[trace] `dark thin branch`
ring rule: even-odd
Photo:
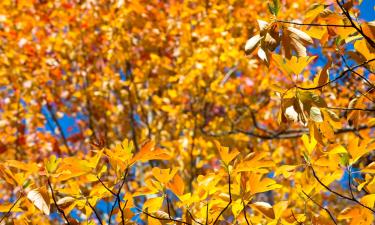
[[[72,225],[71,224],[68,219],[64,211],[65,210],[63,210],[58,206],[56,198],[50,181],[48,178],[47,183],[48,181],[48,185],[50,189],[52,197],[54,204],[56,207],[59,213],[62,214],[63,217],[66,221],[68,225]]]
[[[198,118],[194,117],[194,126],[193,131],[191,144],[190,151],[190,174],[189,189],[191,193],[193,190],[193,182],[196,176],[195,174],[196,172],[196,161],[194,155],[195,144],[195,140],[197,135],[197,119]]]
[[[242,201],[243,205],[243,212],[245,220],[247,224],[248,225],[250,225],[250,222],[252,225],[251,219],[249,223],[249,221],[246,214],[246,206],[244,202],[245,201]]]
[[[170,211],[170,204],[168,195],[166,195],[167,207],[169,219],[172,219]]]
[[[342,59],[344,63],[348,68],[350,71],[351,72],[358,76],[362,79],[372,88],[374,88],[375,86],[374,84],[365,77],[354,70],[349,66],[344,56],[341,56]]]
[[[129,171],[129,168],[126,168],[125,173],[123,177],[122,181],[117,191],[117,193],[114,193],[115,197],[116,197],[114,202],[111,208],[111,211],[109,216],[108,223],[109,225],[111,224],[111,220],[116,204],[118,204],[121,215],[122,224],[125,224],[125,217],[124,212],[121,207],[121,199],[120,195],[123,187],[126,181],[127,176]],[[110,191],[111,193],[113,192],[108,189],[106,190]],[[104,185],[104,183],[101,184]],[[126,203],[125,204],[126,206]]]
[[[187,225],[191,225],[190,223],[184,222],[184,221],[171,218],[163,218],[155,216],[149,213],[138,208],[135,208],[144,214],[152,218],[162,221],[172,221],[178,223],[186,224]]]
[[[106,186],[101,179],[97,176],[97,178],[104,188],[108,191],[113,195],[116,196],[116,193],[115,193]]]
[[[206,201],[206,214],[205,225],[208,225],[208,221],[209,207],[209,203],[210,202]]]
[[[133,143],[136,151],[137,152],[139,151],[139,147],[137,138],[136,125],[137,125],[135,115],[134,116],[135,111],[135,107],[132,96],[131,87],[130,85],[128,89],[127,87],[126,89],[128,93],[129,109],[129,117],[131,124],[131,130]],[[132,71],[131,64],[129,61],[126,61],[126,75],[131,79],[134,86],[136,85],[132,79],[132,76],[131,69]]]
[[[277,22],[283,23],[296,25],[301,26],[307,26],[324,27],[348,27],[348,28],[352,27],[351,25],[347,25],[333,24],[326,24],[310,23],[301,23],[290,21],[281,20],[277,20]]]
[[[341,73],[340,75],[332,80],[329,81],[321,85],[320,85],[313,87],[309,87],[309,88],[298,86],[296,85],[295,87],[301,90],[315,90],[320,89],[342,78],[347,75],[347,74],[355,69],[363,66],[371,62],[375,61],[375,58],[373,58],[355,66],[347,68],[347,69],[342,72]]]
[[[300,225],[304,224],[303,223],[297,220],[297,219],[294,214],[293,210],[291,210],[293,219]]]
[[[336,0],[337,3],[340,8],[351,24],[351,25],[358,33],[362,35],[365,39],[371,46],[371,47],[375,48],[375,42],[363,32],[362,28],[357,26],[354,22],[349,13],[343,6],[339,1],[340,0]]]
[[[227,209],[231,204],[232,202],[231,185],[231,178],[230,173],[228,168],[228,188],[229,198],[230,198],[228,203],[224,209],[223,207],[223,209],[219,214],[215,220],[213,224],[214,225],[216,224],[220,217]]]
[[[348,175],[348,185],[351,196],[354,200],[355,197],[353,191],[351,182],[352,178],[351,174],[351,170],[349,168],[347,169]]]
[[[115,201],[111,207],[111,209],[108,220],[108,224],[110,225],[111,224],[111,220],[115,207],[117,203],[118,199],[116,197]]]
[[[375,210],[365,205],[352,196],[353,197],[348,197],[333,190],[322,182],[318,176],[316,175],[315,171],[311,165],[310,166],[310,167],[312,170],[314,178],[318,181],[318,183],[322,186],[327,190],[333,194],[334,194],[344,199],[354,202],[359,205],[375,213]]]
[[[2,221],[7,217],[8,217],[12,210],[17,204],[23,195],[21,194],[17,199],[12,205],[9,209],[2,217],[0,220],[0,225]]]
[[[375,109],[361,108],[351,108],[335,107],[325,107],[328,109],[338,110],[351,111],[364,111],[371,112],[375,112]]]
[[[201,128],[202,133],[208,136],[215,137],[220,137],[230,135],[238,134],[240,133],[245,134],[249,136],[259,138],[265,140],[269,140],[288,139],[292,139],[301,137],[304,134],[308,134],[309,130],[307,129],[293,130],[289,131],[289,130],[282,131],[273,135],[261,135],[252,131],[248,131],[240,129],[237,129],[229,131],[225,131],[216,133],[205,131],[205,130]],[[368,129],[375,128],[375,125],[371,126],[363,125],[357,128],[349,127],[338,129],[334,132],[335,135],[342,134],[350,132],[354,132]]]
[[[103,225],[102,220],[100,216],[97,212],[95,208],[91,205],[89,201],[87,199],[87,202],[89,206],[93,211],[97,218],[100,224]]]
[[[72,152],[68,144],[67,138],[66,137],[63,131],[63,129],[58,119],[53,110],[52,106],[48,103],[46,105],[49,112],[53,120],[57,127],[62,138],[64,144],[67,149],[69,155],[72,155]]]
[[[308,195],[302,190],[302,193],[315,204],[321,209],[326,211],[328,215],[329,215],[331,219],[334,223],[335,224],[337,225],[337,223],[331,212],[329,210],[318,203]]]
[[[187,209],[187,211],[191,219],[195,222],[201,225],[203,225],[203,224],[195,219],[190,211]]]
[[[128,173],[128,168],[127,168],[121,184],[116,195],[117,195],[117,200],[119,207],[120,213],[121,211],[121,216],[122,224],[124,225],[125,223],[125,217],[124,212],[121,208],[121,201],[120,194],[123,187],[126,181],[126,180]]]

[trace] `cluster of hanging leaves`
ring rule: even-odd
[[[301,0],[289,1],[269,0],[192,1],[126,0],[3,0],[0,4],[0,160],[0,224],[270,224],[330,224],[370,225],[374,223],[375,186],[374,119],[375,85],[375,22],[359,19],[362,1]]]

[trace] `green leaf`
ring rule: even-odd
[[[268,8],[270,12],[271,13],[276,16],[278,15],[276,14],[278,14],[281,7],[280,2],[279,0],[272,0],[272,3],[268,3]]]
[[[343,153],[342,155],[341,153],[340,164],[343,166],[348,166],[349,164],[349,154],[347,153]]]
[[[276,17],[281,7],[280,2],[279,0],[273,0],[274,7],[275,11],[275,15]]]
[[[272,4],[268,3],[268,8],[271,14],[276,15],[274,7],[270,5]]]

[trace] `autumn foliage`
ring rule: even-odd
[[[374,105],[375,101],[375,21],[360,20],[362,0],[227,0],[167,0],[1,0],[0,8],[0,224],[152,224],[186,224],[191,225],[248,224],[327,224],[374,225],[375,181]]]

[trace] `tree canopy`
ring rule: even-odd
[[[374,225],[375,181],[375,117],[375,22],[361,17],[365,9],[375,14],[374,10],[361,7],[365,0],[206,0],[1,0],[0,8],[0,224],[152,224],[181,224],[194,225],[245,224],[250,225],[327,224]]]

